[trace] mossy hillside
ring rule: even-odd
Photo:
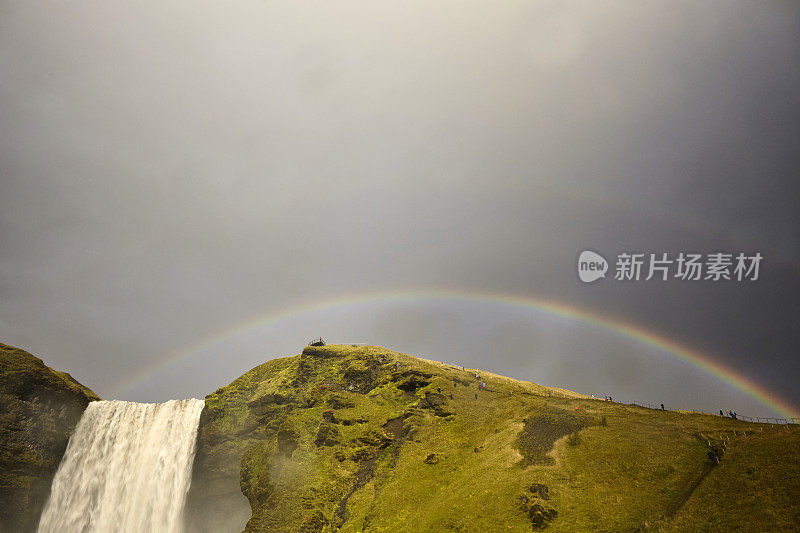
[[[195,476],[204,482],[192,484],[189,502],[191,524],[209,531],[224,524],[214,521],[218,513],[209,509],[220,502],[219,496],[224,495],[222,507],[241,509],[243,491],[256,510],[270,494],[270,506],[277,500],[286,502],[315,500],[320,496],[316,493],[294,495],[292,489],[297,486],[307,491],[311,485],[318,493],[340,476],[342,485],[353,472],[341,470],[341,461],[332,458],[333,448],[314,444],[324,411],[337,407],[336,439],[354,440],[364,436],[369,442],[369,432],[360,430],[366,419],[363,414],[391,413],[391,409],[377,405],[363,406],[374,403],[363,394],[378,385],[373,370],[385,357],[368,348],[361,348],[343,358],[329,347],[308,348],[303,356],[272,361],[255,368],[227,386],[208,396],[201,420]],[[282,427],[285,434],[297,435],[298,443],[292,450],[293,460],[287,464],[278,452],[278,435]],[[261,472],[270,471],[276,482],[271,484],[262,476],[249,477],[251,472]],[[287,503],[283,512],[293,516],[301,511]],[[351,451],[355,453],[369,446],[358,440]],[[328,464],[330,458],[332,469],[319,469],[317,465]],[[283,520],[281,513],[274,512],[275,520]],[[301,467],[305,464],[316,465],[310,470]],[[397,396],[405,394],[393,388]],[[296,482],[298,477],[309,482]],[[240,492],[240,467],[242,475]]]
[[[64,394],[82,395],[91,400],[100,399],[92,390],[76,381],[71,375],[66,372],[54,370],[44,364],[42,360],[19,348],[0,343],[0,377],[2,377],[3,389],[3,394],[12,394],[25,399],[36,395],[39,388],[62,392]]]
[[[264,441],[276,431],[275,425],[270,423],[270,415],[280,415],[284,396],[266,396],[282,390],[287,397],[291,394],[290,382],[297,373],[297,358],[283,358],[269,361],[249,371],[230,384],[207,396],[198,431],[194,476],[187,499],[187,514],[190,531],[236,531],[241,530],[251,514],[248,502],[243,495],[239,479],[242,457],[247,449]]]
[[[69,374],[52,370],[38,358],[18,348],[0,343],[0,531],[26,532],[35,530],[41,510],[46,500],[52,479],[65,450],[70,435],[88,402],[100,399],[96,394],[73,379]]]
[[[669,532],[692,531],[701,532],[724,531],[797,531],[800,527],[800,506],[798,500],[800,489],[800,433],[787,426],[766,426],[744,438],[733,437],[719,466],[711,470],[703,482],[691,495],[672,520],[654,524],[651,530]]]
[[[725,441],[731,450],[757,440],[764,426],[711,416],[644,409],[601,401],[487,373],[454,367],[375,347],[337,345],[306,348],[301,355],[263,364],[208,397],[200,432],[198,457],[189,508],[205,510],[206,519],[193,522],[199,532],[210,516],[225,516],[235,499],[244,508],[233,521],[204,530],[291,531],[528,531],[542,526],[554,531],[629,531],[668,527],[674,521],[699,519],[700,509],[683,516],[696,494],[718,473],[706,457],[710,441]],[[210,472],[229,492],[198,493],[196,480],[207,479]],[[785,488],[797,497],[797,490],[775,469],[757,481]],[[768,502],[773,524],[781,524],[790,512],[776,499]],[[785,445],[797,432],[764,436],[777,447]],[[721,463],[735,459],[746,464],[750,456],[731,452]],[[746,507],[731,510],[740,519],[753,514]]]

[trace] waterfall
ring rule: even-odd
[[[190,483],[199,417],[204,404],[200,399],[175,400],[160,404],[147,404],[119,401],[99,401],[90,403],[78,423],[54,478],[49,499],[42,513],[38,529],[39,533],[179,533],[183,530],[182,511]]]

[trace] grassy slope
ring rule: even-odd
[[[0,377],[4,383],[13,380],[14,375],[23,374],[35,375],[38,381],[51,389],[63,389],[73,393],[82,395],[92,400],[100,399],[92,390],[78,382],[68,373],[54,370],[44,364],[42,360],[21,349],[0,343]]]
[[[482,372],[489,391],[479,391],[475,373],[375,347],[329,346],[305,349],[303,356],[270,361],[207,397],[200,442],[204,463],[195,469],[198,477],[213,471],[215,484],[229,487],[225,497],[230,499],[235,475],[253,510],[247,531],[399,531],[529,531],[532,527],[530,505],[559,513],[549,525],[549,531],[730,530],[732,525],[757,524],[756,530],[786,530],[799,519],[791,502],[800,497],[797,473],[799,431],[791,429],[761,431],[762,426],[706,415],[656,411],[602,401],[563,391],[549,397],[551,389]],[[712,467],[706,455],[708,441],[729,443],[720,467]],[[194,506],[215,514],[213,495],[195,495]],[[536,483],[547,486],[547,500],[529,490]],[[334,424],[322,419],[326,410],[333,410]],[[325,443],[317,437],[333,427]]]
[[[765,426],[763,430],[743,439],[734,439],[719,467],[713,470],[671,521],[661,525],[662,531],[796,531],[800,529],[800,460],[800,432],[784,426]]]

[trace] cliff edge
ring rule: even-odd
[[[69,374],[48,368],[40,359],[21,349],[0,343],[0,532],[35,532],[42,508],[48,496],[53,477],[65,450],[71,433],[89,402],[100,399],[95,393],[72,378]]]
[[[373,346],[329,345],[306,347],[300,355],[268,361],[206,397],[199,430],[193,480],[187,504],[190,531],[201,532],[443,531],[658,531],[728,531],[745,524],[754,531],[789,531],[799,523],[800,513],[793,503],[800,495],[800,427],[772,426],[695,413],[654,410],[590,398],[584,395],[416,357]]]

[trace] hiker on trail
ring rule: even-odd
[[[665,410],[665,407],[663,403],[659,404],[661,405],[661,409],[664,410]]]
[[[609,401],[612,402],[613,402],[613,399],[610,395],[609,397]]]
[[[737,419],[737,417],[736,412],[732,412],[732,417],[733,419]]]
[[[720,408],[719,412],[720,416],[724,416],[724,414],[722,410]]]

